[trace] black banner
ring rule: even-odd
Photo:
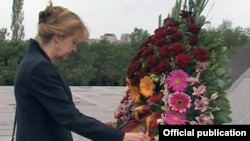
[[[234,139],[245,139],[250,136],[250,125],[159,125],[159,141],[165,141],[171,139],[175,139],[179,138],[187,140],[192,140],[192,141],[196,140],[198,141],[206,139],[204,138],[213,139],[218,138],[229,139],[233,138]]]

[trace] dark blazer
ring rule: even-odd
[[[30,39],[30,46],[18,69],[15,80],[14,89],[17,107],[17,130],[16,141],[73,141],[71,131],[86,137],[95,141],[123,141],[124,133],[116,129],[107,126],[101,122],[93,118],[87,116],[83,114],[76,108],[74,103],[73,103],[71,91],[64,79],[55,65],[53,65],[49,58],[39,45],[37,41]]]

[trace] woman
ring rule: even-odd
[[[30,42],[30,46],[27,53],[20,64],[16,77],[14,87],[17,106],[17,130],[16,141],[73,141],[71,131],[95,141],[127,141],[131,140],[149,141],[150,139],[145,134],[139,133],[126,133],[107,125],[93,118],[80,113],[73,102],[70,89],[54,63],[58,60],[66,60],[69,55],[77,51],[77,43],[84,41],[88,39],[89,33],[86,27],[79,17],[74,13],[63,7],[57,6],[53,6],[52,3],[43,11],[39,12],[38,37],[39,37],[38,41],[31,39]]]

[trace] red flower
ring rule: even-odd
[[[165,37],[167,32],[166,33],[166,28],[165,27],[161,27],[155,30],[155,36],[154,34],[155,38],[161,38]]]
[[[180,16],[184,19],[188,17],[191,17],[193,12],[189,11],[186,11],[182,10],[180,14]]]
[[[170,65],[170,61],[167,59],[162,60],[158,65],[158,68],[161,73],[165,71],[166,71],[170,70],[171,66]]]
[[[176,55],[175,62],[178,66],[179,66],[184,68],[188,66],[192,61],[192,58],[189,56],[183,53],[181,55],[180,53],[177,57]]]
[[[188,24],[195,24],[195,19],[192,17],[188,17],[187,20]]]
[[[157,64],[158,62],[158,58],[156,56],[152,55],[148,57],[146,61],[146,63],[147,67],[151,67]]]
[[[185,50],[185,45],[181,43],[174,43],[170,45],[170,50],[173,55],[177,55],[184,52]]]
[[[188,27],[188,31],[190,31],[190,32],[195,34],[199,33],[199,32],[201,29],[201,27],[195,24],[189,24]]]
[[[141,79],[145,76],[146,76],[148,72],[144,69],[143,69],[141,70],[140,70],[138,75],[139,79]]]
[[[131,76],[133,77],[129,77],[131,81],[131,85],[134,86],[138,86],[140,82],[139,77],[136,75]]]
[[[162,46],[161,46],[159,50],[159,56],[162,58],[166,58],[170,57],[170,50],[168,46],[166,45]]]
[[[188,37],[188,43],[192,46],[194,46],[198,44],[199,40],[199,38],[197,36],[193,35],[192,35]]]
[[[205,50],[201,48],[195,48],[192,52],[192,54],[196,60],[200,61],[201,62],[207,62],[209,59],[209,53]]]
[[[155,112],[155,116],[154,114],[150,122],[150,128],[154,129],[158,127],[157,119],[161,118],[161,112],[157,112],[156,114]]]
[[[155,45],[160,46],[164,45],[166,43],[166,39],[164,38],[162,38],[154,42]]]
[[[141,57],[143,52],[149,47],[145,46],[141,46],[138,53],[137,52],[139,58],[139,55]]]
[[[144,105],[142,111],[144,113],[149,113],[151,110],[151,106],[149,105]]]
[[[148,103],[153,104],[160,103],[158,102],[162,101],[162,97],[165,95],[161,92],[158,94],[153,96],[148,99]]]
[[[178,27],[168,27],[170,28],[166,28],[166,35],[170,35],[178,31]]]
[[[164,19],[164,25],[167,27],[179,27],[179,25],[180,23],[171,18],[168,18]]]
[[[131,66],[131,69],[129,69],[133,72],[139,71],[141,67],[141,65],[142,65],[140,61],[134,61]]]
[[[152,74],[159,75],[161,72],[159,68],[157,67],[159,66],[155,66],[151,68],[150,71]]]
[[[180,32],[176,32],[171,35],[170,36],[170,37],[174,43],[175,42],[181,40],[183,37],[182,33]]]
[[[147,44],[155,42],[158,38],[155,37],[155,35],[151,35],[143,45],[149,45]]]
[[[154,50],[152,47],[148,47],[142,51],[141,56],[146,57],[153,54]]]

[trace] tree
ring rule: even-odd
[[[140,29],[138,28],[134,28],[134,31],[132,32],[130,38],[131,36],[131,44],[135,46],[135,47],[139,47],[143,42],[147,40],[147,39],[150,35],[147,30]]]
[[[1,28],[0,31],[0,41],[4,41],[6,37],[7,36],[8,36],[7,28]]]
[[[248,27],[244,29],[244,32],[247,37],[248,35],[248,39],[250,39],[250,27]]]
[[[228,53],[229,57],[233,54],[249,40],[249,36],[247,34],[247,30],[239,26],[233,28],[233,23],[229,20],[223,20],[223,22],[222,24],[218,26],[218,32],[225,41],[225,45],[228,49]]]
[[[228,20],[223,20],[222,24],[218,26],[218,29],[223,32],[224,31],[234,28],[231,26],[233,25],[232,21]]]
[[[22,23],[24,19],[22,8],[23,6],[23,0],[13,0],[12,11],[12,21],[11,25],[12,35],[12,41],[16,41],[21,40],[24,38],[24,25],[23,27]]]

